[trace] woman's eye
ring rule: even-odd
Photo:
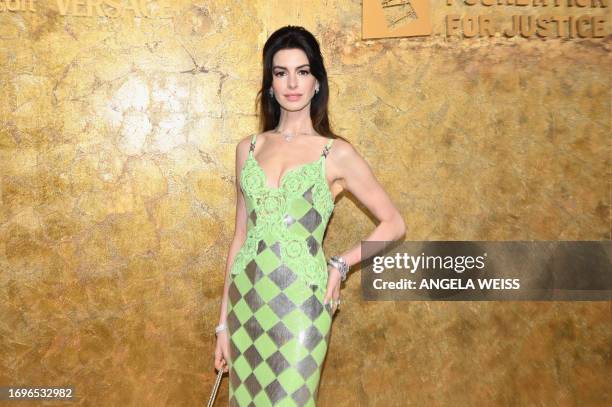
[[[299,70],[301,71],[297,71],[302,75],[305,76],[310,74],[310,71],[306,70]],[[284,75],[286,73],[283,71],[278,71],[274,73],[274,77],[275,76],[279,77]]]

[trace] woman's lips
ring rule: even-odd
[[[301,97],[301,95],[287,95],[285,96],[288,100],[292,101],[296,101],[300,99]]]

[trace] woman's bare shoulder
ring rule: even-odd
[[[341,161],[346,159],[350,159],[351,157],[355,157],[355,155],[359,155],[357,151],[350,142],[340,138],[335,138],[332,146],[331,150],[335,150],[334,155],[337,161]]]
[[[248,150],[252,135],[248,135],[240,139],[236,145],[236,153],[239,154],[245,152],[245,150]]]

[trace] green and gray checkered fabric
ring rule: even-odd
[[[240,181],[248,212],[248,226],[247,239],[237,254],[231,269],[227,315],[227,324],[230,337],[230,406],[315,406],[322,366],[327,350],[332,318],[331,308],[322,304],[326,287],[327,268],[322,246],[323,235],[334,206],[333,199],[325,178],[325,160],[333,139],[328,142],[319,160],[290,170],[283,178],[278,188],[267,186],[266,175],[253,156],[256,137],[253,135],[248,158],[241,173]]]

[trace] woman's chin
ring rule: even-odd
[[[302,101],[298,101],[294,102],[284,102],[279,105],[285,110],[290,111],[300,111],[302,110],[309,105],[310,102],[305,103]]]

